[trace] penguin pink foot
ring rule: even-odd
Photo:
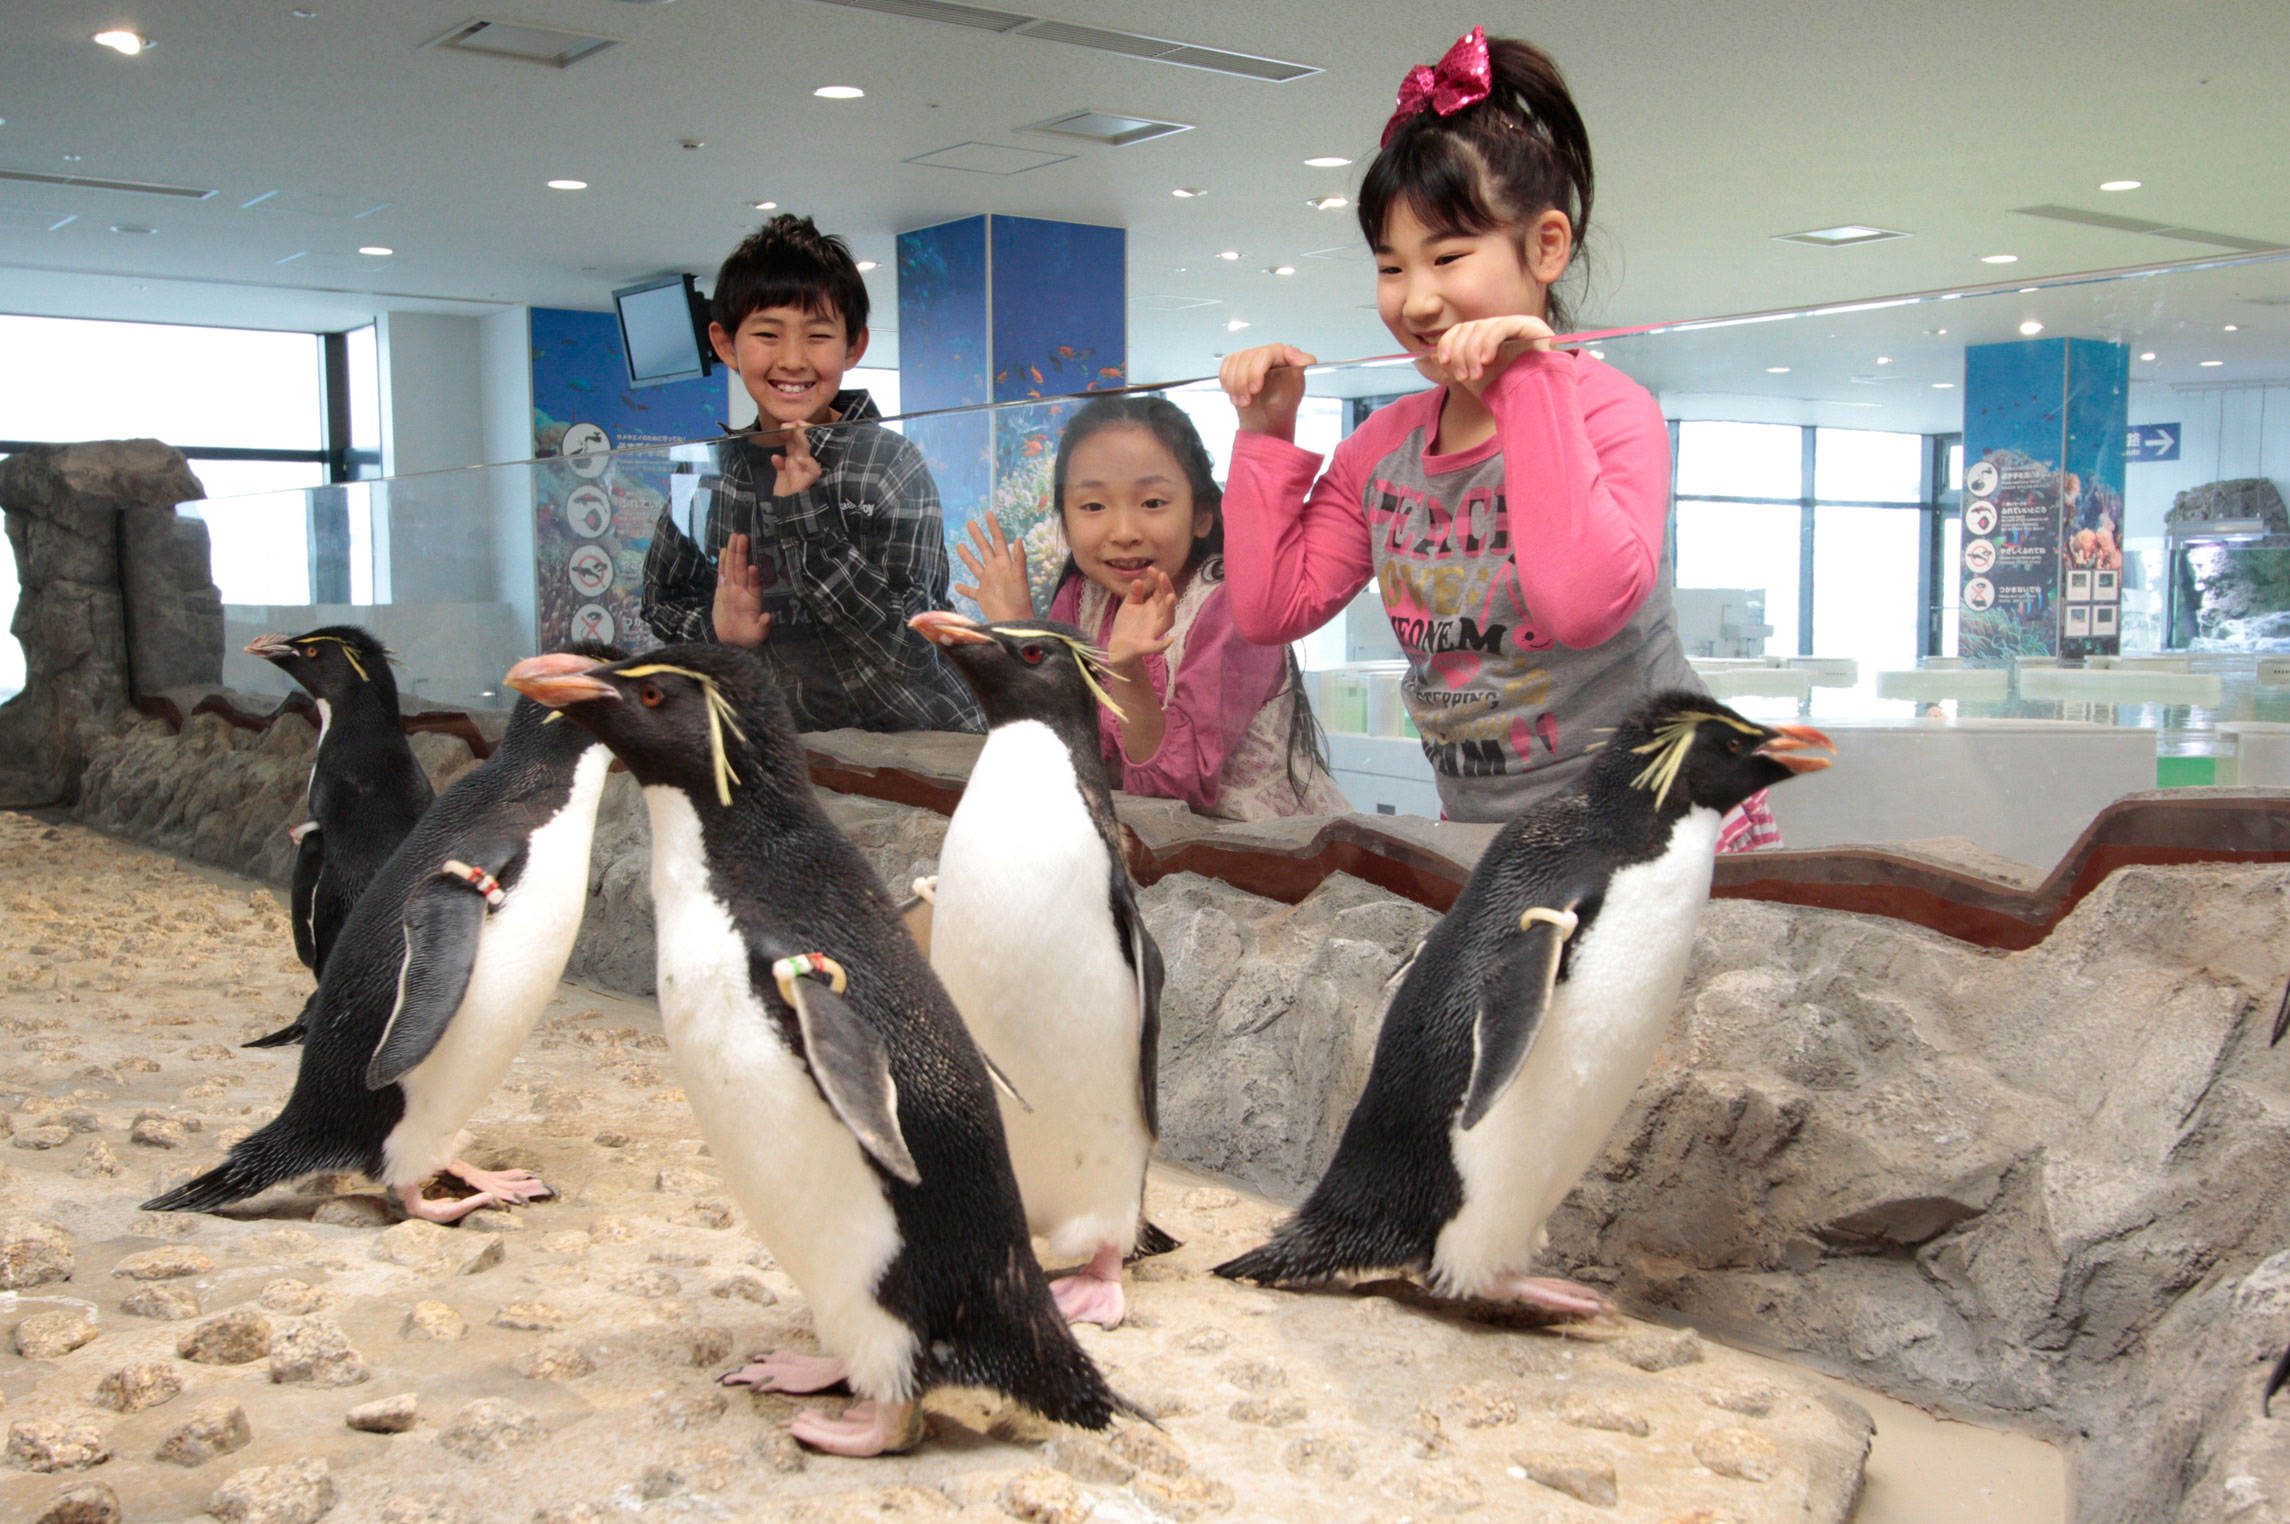
[[[454,1223],[473,1211],[496,1204],[495,1198],[487,1192],[460,1198],[429,1199],[422,1196],[422,1185],[398,1187],[396,1192],[400,1208],[411,1218],[441,1223]]]
[[[871,1399],[855,1403],[839,1416],[819,1409],[806,1410],[788,1423],[787,1430],[798,1441],[821,1451],[852,1457],[867,1457],[910,1450],[923,1439],[925,1430],[919,1402],[887,1403]]]
[[[1051,1283],[1052,1296],[1067,1323],[1093,1323],[1112,1330],[1125,1318],[1126,1302],[1122,1279],[1122,1260],[1119,1250],[1109,1245],[1100,1248],[1087,1265]]]
[[[847,1378],[847,1367],[844,1361],[835,1357],[807,1355],[790,1351],[766,1351],[751,1355],[748,1364],[719,1378],[721,1384],[729,1386],[750,1386],[760,1391],[806,1394],[821,1392],[844,1383]]]
[[[445,1172],[505,1205],[522,1205],[556,1194],[529,1171],[519,1169],[496,1171],[481,1170],[457,1158],[445,1167]]]
[[[1618,1315],[1614,1304],[1597,1290],[1564,1280],[1514,1274],[1499,1278],[1487,1294],[1490,1299],[1515,1302],[1549,1311],[1564,1317],[1585,1319]]]

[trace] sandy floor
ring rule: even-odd
[[[560,1197],[451,1231],[393,1220],[370,1183],[330,1177],[258,1198],[227,1217],[142,1214],[140,1199],[212,1164],[227,1141],[269,1118],[291,1083],[296,1050],[248,1052],[234,1045],[287,1020],[308,988],[273,892],[74,828],[0,813],[0,1095],[11,1149],[0,1155],[0,1269],[27,1222],[56,1223],[70,1239],[72,1276],[0,1295],[0,1421],[10,1429],[0,1517],[35,1519],[69,1486],[106,1483],[131,1521],[189,1519],[257,1469],[323,1461],[332,1519],[359,1521],[944,1518],[1411,1521],[1438,1516],[1734,1524],[1830,1517],[1857,1440],[1852,1413],[1806,1372],[1636,1323],[1596,1340],[1480,1326],[1379,1297],[1281,1295],[1225,1284],[1205,1269],[1262,1234],[1275,1209],[1207,1181],[1158,1171],[1149,1210],[1187,1246],[1139,1269],[1127,1326],[1080,1335],[1122,1390],[1161,1419],[1097,1437],[1051,1427],[983,1393],[935,1393],[928,1444],[909,1456],[867,1463],[803,1454],[779,1430],[793,1403],[720,1389],[713,1377],[751,1349],[810,1337],[801,1295],[742,1229],[694,1132],[652,1007],[567,986],[505,1085],[473,1123],[472,1159],[536,1169]],[[1946,1427],[1887,1405],[1864,1519],[2033,1524],[2060,1517],[2057,1453],[2027,1441]],[[192,1466],[157,1457],[196,1416],[236,1403],[246,1418],[243,1444]],[[224,1314],[264,1320],[238,1365],[181,1358],[177,1342]],[[349,1410],[405,1393],[418,1410],[406,1433],[359,1432]],[[92,1340],[35,1357],[39,1313],[92,1316]],[[163,1394],[180,1393],[126,1412],[118,1393]],[[247,1519],[311,1518],[312,1503]]]

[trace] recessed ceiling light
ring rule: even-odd
[[[2099,189],[2108,192],[2118,192],[2134,190],[2140,188],[2143,182],[2133,179],[2120,179],[2100,183]]]
[[[1875,363],[1880,366],[1892,363],[1891,357],[1879,355],[1875,359]]]
[[[2011,254],[1993,254],[1980,257],[1982,262],[1992,264],[2007,264],[2017,262],[2018,256]]]
[[[546,181],[547,188],[568,191],[588,189],[588,182],[579,179],[561,178]]]
[[[76,153],[68,153],[61,156],[64,162],[81,162],[83,156]]]
[[[1172,190],[1171,195],[1180,199],[1196,198],[1206,194],[1205,189],[1194,187],[1177,187]]]
[[[2213,359],[2199,362],[2200,367],[2209,368],[2222,366],[2224,362],[2220,360]]]
[[[1236,261],[1241,257],[1238,250],[1225,250],[1218,253],[1217,258],[1226,261]]]
[[[2144,362],[2152,362],[2156,360],[2157,356],[2156,352],[2149,351],[2140,353],[2139,359]]]
[[[154,46],[152,41],[131,31],[122,29],[113,29],[94,34],[92,39],[96,44],[110,49],[125,56],[134,56]]]
[[[759,211],[769,211],[778,209],[778,202],[770,200],[761,200],[750,203],[752,209]]]
[[[2031,319],[2021,322],[2018,326],[2018,331],[2024,336],[2032,336],[2043,331],[2044,325],[2038,320]]]
[[[1839,247],[1878,241],[1885,241],[1913,236],[1902,231],[1858,224],[1846,224],[1783,235],[1775,235],[1776,241],[1788,241],[1823,247]]]
[[[1314,209],[1323,211],[1344,208],[1350,204],[1347,198],[1339,195],[1331,195],[1322,197],[1308,199],[1306,204]]]
[[[296,19],[313,19],[317,13],[313,10],[298,8],[291,11],[290,15]]]
[[[864,98],[865,91],[860,87],[845,85],[828,85],[816,88],[813,93],[816,97],[828,99],[843,100]]]
[[[1226,325],[1227,332],[1238,332],[1251,326],[1247,320],[1238,318],[1229,319]]]
[[[2223,331],[2231,333],[2239,331],[2239,325],[2229,324],[2224,326]]]
[[[1932,384],[1933,389],[1954,389],[1955,383],[1951,382],[1942,381],[1933,383]]]
[[[1267,272],[1276,276],[1292,276],[1296,271],[1296,267],[1288,264],[1274,267],[1267,267]]]
[[[862,272],[872,271],[878,267],[878,262],[870,259],[857,261],[856,268]]]
[[[1322,168],[1344,167],[1354,162],[1350,157],[1328,155],[1308,158],[1303,162],[1307,167]]]
[[[1770,374],[1788,374],[1791,368],[1787,366],[1770,366],[1766,368],[1766,372]]]
[[[390,247],[376,245],[360,246],[357,252],[361,255],[375,257],[388,257],[395,253]]]
[[[137,224],[115,224],[110,226],[110,231],[120,234],[143,235],[155,234],[158,230],[154,226]]]

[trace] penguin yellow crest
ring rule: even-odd
[[[731,802],[731,785],[742,782],[731,764],[723,736],[726,727],[744,744],[747,738],[738,724],[730,703],[712,678],[703,673],[671,664],[651,664],[639,667],[619,669],[619,676],[634,678],[663,674],[682,676],[699,684],[706,698],[713,767],[719,802],[728,807]]]
[[[1657,727],[1655,740],[1631,749],[1635,755],[1652,754],[1652,759],[1632,781],[1633,786],[1655,790],[1657,810],[1661,807],[1682,766],[1699,726],[1704,723],[1722,723],[1746,734],[1758,734],[1758,728],[1725,715],[1685,710]]]
[[[1005,627],[1002,633],[1023,638],[1054,640],[1067,647],[1077,662],[1085,682],[1097,700],[1119,721],[1126,723],[1126,715],[1101,684],[1098,674],[1109,669],[1107,658],[1098,649],[1072,637],[1053,630]]]
[[[362,681],[371,681],[362,663],[356,645],[344,637],[323,635],[311,635],[298,638],[290,643],[307,647],[322,642],[334,643],[342,647],[347,660]],[[384,655],[394,661],[386,649]]]

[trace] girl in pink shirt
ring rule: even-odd
[[[1160,396],[1102,397],[1083,406],[1062,434],[1053,472],[1053,492],[1070,552],[1047,616],[1076,626],[1105,650],[1109,663],[1107,688],[1122,717],[1100,710],[1101,747],[1125,792],[1179,799],[1204,814],[1242,821],[1286,814],[1347,814],[1350,806],[1325,769],[1318,729],[1299,689],[1293,656],[1283,644],[1253,645],[1234,626],[1222,565],[1221,496],[1207,451],[1183,411]],[[1033,618],[1022,547],[1008,543],[991,519],[984,530],[973,520],[970,545],[956,547],[975,584],[955,586],[995,621]]]
[[[1286,642],[1322,625],[1374,577],[1410,667],[1402,689],[1451,819],[1508,820],[1581,779],[1592,747],[1649,691],[1701,687],[1686,662],[1660,572],[1670,476],[1667,428],[1655,400],[1634,382],[1583,353],[1553,346],[1566,314],[1552,287],[1567,271],[1589,221],[1594,179],[1585,128],[1555,64],[1540,49],[1473,29],[1434,67],[1412,70],[1359,195],[1359,223],[1378,263],[1378,314],[1435,388],[1382,408],[1337,447],[1328,469],[1292,442],[1309,354],[1279,343],[1228,355],[1219,375],[1241,419],[1227,491],[1232,619],[1248,640]],[[1761,794],[1727,828],[1736,846],[1777,843]]]

